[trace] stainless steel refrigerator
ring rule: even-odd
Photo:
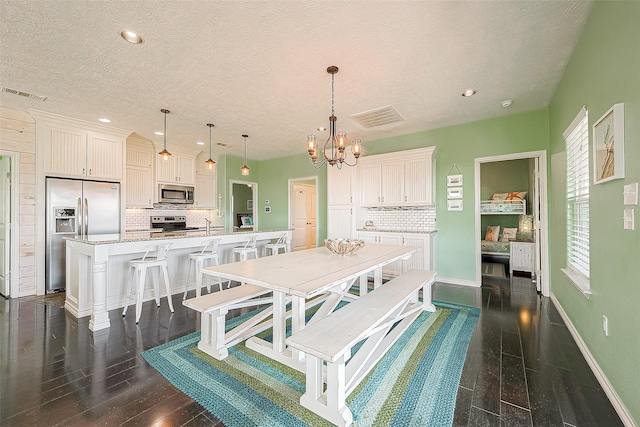
[[[64,236],[75,235],[81,236],[120,233],[120,184],[116,183],[54,178],[46,178],[46,228],[45,287],[46,293],[65,291],[66,261],[66,248]]]

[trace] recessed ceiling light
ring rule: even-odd
[[[196,142],[197,145],[204,145],[204,142],[200,141]]]
[[[107,118],[100,118],[99,121],[105,123],[111,123],[111,120]]]
[[[133,44],[142,44],[144,41],[141,36],[140,36],[136,33],[131,31],[125,30],[120,33],[121,37],[126,41]]]
[[[507,107],[511,106],[513,101],[511,100],[503,100],[501,104],[503,108],[507,108]]]
[[[165,135],[163,134],[165,133],[158,131],[153,133],[155,133],[155,135],[161,136]]]
[[[327,129],[326,128],[321,126],[317,128],[318,131],[323,132]]]
[[[472,89],[468,89],[462,93],[462,96],[465,97],[469,97],[474,95],[475,93],[476,95],[476,91]]]

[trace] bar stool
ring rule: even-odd
[[[213,239],[208,241],[201,251],[195,252],[189,254],[189,262],[185,284],[185,288],[183,296],[183,301],[186,297],[188,288],[188,280],[192,262],[192,260],[195,264],[196,297],[201,296],[202,280],[202,270],[205,261],[210,260],[215,263],[211,265],[219,265],[219,258],[217,250],[221,239]],[[222,290],[222,282],[221,278],[218,278],[219,289]],[[211,286],[207,284],[207,289],[210,294],[211,291]]]
[[[131,294],[134,276],[137,276],[136,313],[136,324],[140,319],[147,268],[158,267],[162,270],[168,304],[171,312],[174,312],[171,296],[166,255],[171,246],[171,243],[162,245],[153,245],[149,247],[142,258],[136,259],[129,261],[130,268],[127,293],[125,297],[125,304],[122,315],[125,316],[128,308],[128,299]],[[154,276],[153,281],[156,304],[160,307],[160,296],[158,286],[158,282]],[[152,255],[155,251],[155,256],[150,256],[150,252]]]
[[[242,261],[247,260],[249,254],[253,254],[256,259],[258,257],[256,243],[256,237],[254,234],[243,246],[236,247],[233,249],[234,259],[235,262],[235,255],[239,255],[239,260]]]
[[[286,233],[280,236],[278,240],[274,243],[269,243],[265,245],[265,255],[278,255],[280,249],[283,249],[284,253],[288,253],[287,249],[286,238],[287,236]]]

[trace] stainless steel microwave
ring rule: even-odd
[[[158,201],[161,203],[188,204],[194,204],[194,187],[188,186],[173,185],[163,184],[159,184],[159,194]]]

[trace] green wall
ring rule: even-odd
[[[435,256],[435,265],[439,277],[475,283],[475,248],[478,242],[475,232],[474,167],[475,158],[542,150],[546,150],[548,146],[548,114],[547,109],[503,117],[396,137],[363,143],[364,149],[368,154],[377,154],[429,146],[437,146],[436,155],[436,206],[437,228]],[[446,210],[446,175],[455,162],[463,175],[463,211],[451,212]]]
[[[258,182],[258,193],[253,205],[257,208],[259,228],[264,230],[273,229],[289,228],[288,219],[288,185],[289,179],[307,178],[317,177],[318,207],[318,215],[317,222],[319,238],[317,242],[322,242],[326,237],[327,210],[326,171],[326,166],[317,170],[311,165],[308,154],[304,153],[298,155],[263,161],[249,161],[250,176],[242,176],[240,170],[244,162],[243,158],[231,156],[221,156],[218,164],[218,192],[223,194],[225,214],[227,218],[225,225],[229,226],[232,219],[230,204],[229,184],[230,180]],[[266,205],[272,209],[270,213],[265,212]],[[264,203],[268,200],[269,204]]]
[[[549,108],[550,126],[551,179],[550,184],[550,260],[551,290],[564,309],[597,362],[633,417],[636,424],[640,424],[640,365],[637,360],[640,353],[640,237],[639,219],[635,221],[635,231],[623,230],[623,184],[640,181],[640,36],[640,2],[596,2],[580,40]],[[588,107],[589,132],[591,138],[591,126],[615,103],[625,103],[625,178],[590,186],[590,284],[593,294],[588,300],[559,270],[566,265],[566,251],[564,221],[566,211],[564,201],[566,155],[562,134],[584,104]],[[608,316],[609,336],[603,335],[602,315]],[[636,217],[640,214],[636,205]]]
[[[326,178],[326,166],[316,170],[311,163],[307,153],[302,150],[301,154],[277,159],[262,161],[260,165],[260,183],[261,193],[258,204],[260,222],[261,228],[288,228],[288,183],[289,179],[317,177],[318,211],[317,225],[318,229],[318,242],[320,243],[326,238],[327,226],[327,201]],[[265,199],[270,201],[271,213],[265,213]]]

